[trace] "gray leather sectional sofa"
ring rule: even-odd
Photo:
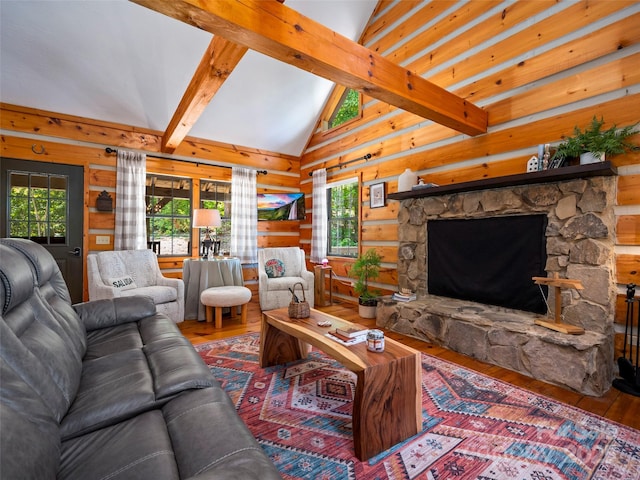
[[[167,316],[157,314],[152,300],[146,297],[130,297],[95,301],[72,306],[66,285],[52,256],[40,245],[26,240],[2,239],[0,243],[0,302],[2,313],[0,320],[0,474],[2,479],[229,479],[279,479],[280,475],[236,413],[234,406],[191,345]]]

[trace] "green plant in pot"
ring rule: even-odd
[[[595,115],[591,121],[590,125],[583,131],[578,126],[574,127],[574,135],[558,145],[557,149],[552,159],[562,160],[580,157],[580,163],[585,164],[604,161],[606,156],[620,154],[633,150],[637,150],[639,147],[627,141],[627,138],[639,132],[635,128],[636,124],[619,129],[615,124],[608,129],[603,130],[604,121],[602,117],[599,120]]]
[[[380,272],[381,257],[374,249],[370,249],[365,253],[359,256],[354,263],[349,273],[351,277],[356,279],[354,286],[354,290],[359,296],[359,313],[362,318],[375,318],[375,310],[377,305],[378,291],[373,291],[369,289],[369,281],[378,277]]]

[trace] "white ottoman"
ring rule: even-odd
[[[236,307],[241,305],[241,324],[247,324],[247,305],[251,298],[251,290],[242,286],[223,286],[221,287],[213,287],[205,289],[200,296],[200,301],[206,308],[206,322],[211,323],[214,317],[212,309],[215,310],[215,328],[222,328],[222,308],[227,307],[231,307],[231,317],[235,319],[236,313]]]

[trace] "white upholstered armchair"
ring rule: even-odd
[[[282,248],[266,248],[258,250],[259,295],[261,309],[265,311],[288,306],[291,301],[292,295],[289,290],[298,282],[302,283],[305,297],[312,308],[314,304],[314,274],[307,270],[304,251],[297,247],[284,247]],[[299,287],[296,295],[302,297]]]
[[[184,321],[184,284],[182,279],[164,277],[161,272],[156,255],[152,250],[123,250],[121,251],[107,251],[87,255],[87,267],[89,299],[93,300],[136,295],[145,295],[153,298],[157,311],[166,315],[177,323]]]

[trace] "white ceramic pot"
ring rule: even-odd
[[[376,318],[376,311],[377,305],[371,306],[359,305],[359,316],[363,318],[371,319],[372,318]]]
[[[413,186],[417,184],[417,176],[414,172],[407,168],[400,176],[399,174],[398,183],[398,192],[410,191]]]
[[[580,155],[580,164],[583,165],[601,162],[605,161],[605,154],[604,152],[600,152],[600,159],[591,152],[587,152]]]

